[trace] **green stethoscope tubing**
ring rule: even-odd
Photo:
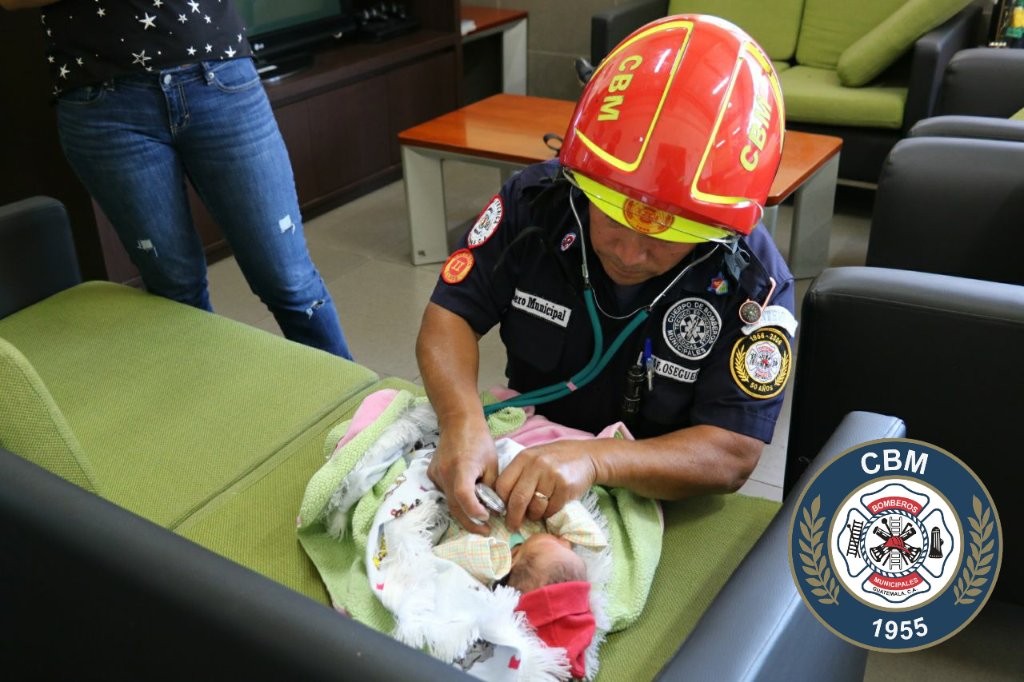
[[[592,289],[588,286],[583,293],[594,336],[594,350],[588,363],[578,372],[565,381],[519,395],[507,400],[485,406],[483,413],[487,416],[507,407],[524,407],[547,403],[565,396],[589,383],[600,374],[626,340],[650,315],[647,309],[641,310],[617,336],[610,346],[603,352],[603,333],[598,316]]]
[[[649,316],[650,312],[665,295],[674,287],[691,268],[710,257],[717,247],[687,266],[645,307],[635,312],[632,320],[617,336],[607,350],[603,350],[603,332],[598,315],[596,300],[591,286],[586,251],[585,232],[570,193],[569,204],[577,224],[581,245],[581,268],[584,285],[584,298],[594,337],[594,351],[589,361],[582,369],[567,380],[525,393],[503,401],[484,406],[484,415],[488,416],[507,407],[525,407],[548,403],[568,395],[589,383],[601,373],[625,341]]]

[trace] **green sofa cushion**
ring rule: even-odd
[[[1024,108],[1023,108],[1017,112],[1010,117],[1011,120],[1024,120]]]
[[[32,366],[20,351],[1,337],[0,339],[0,446],[49,471],[91,492],[99,492],[90,464],[56,403]]]
[[[865,85],[881,73],[909,49],[919,37],[948,20],[969,4],[972,0],[909,0],[892,14],[847,48],[840,56],[837,66],[837,71],[841,84],[854,87]]]
[[[832,125],[870,127],[899,130],[902,126],[907,92],[907,86],[882,82],[867,88],[848,88],[841,85],[835,70],[796,66],[779,74],[785,101],[787,118],[799,122]]]
[[[301,502],[310,478],[322,467],[329,452],[325,452],[325,437],[335,425],[351,417],[364,397],[373,392],[387,388],[404,389],[416,393],[422,393],[421,387],[400,379],[390,378],[376,383],[352,397],[336,410],[311,427],[292,443],[175,528],[178,534],[324,604],[330,604],[329,596],[316,568],[298,543],[296,532],[296,522]]]
[[[851,45],[891,15],[903,4],[903,0],[859,0],[855,2],[838,2],[834,0],[806,0],[796,52],[796,61],[799,65],[835,69],[841,54]]]
[[[89,282],[60,293],[0,321],[0,333],[28,358],[62,411],[87,456],[104,497],[162,526],[172,527],[260,465],[377,378],[372,370],[222,317],[123,286],[105,282]]]
[[[773,61],[789,61],[794,56],[803,9],[804,0],[775,0],[771,2],[760,0],[670,0],[667,14],[707,14],[721,17],[735,24],[749,33]]]

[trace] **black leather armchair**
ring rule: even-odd
[[[1024,110],[1024,88],[1020,87],[1024,80],[1024,50],[1010,49],[972,48],[955,53],[944,73],[940,97],[933,116],[918,121],[908,132],[908,137],[956,137],[1024,142],[1024,120],[1010,120],[1011,116]]]
[[[980,47],[958,51],[949,61],[944,72],[939,99],[933,115],[962,115],[1007,118],[1024,108],[1024,50],[984,48]]]
[[[915,136],[899,142],[888,156],[878,184],[866,259],[866,265],[909,269],[1024,285],[1024,267],[1020,257],[1024,246],[1024,141],[921,136]],[[966,122],[1014,124],[1024,136],[1024,123],[968,116]]]

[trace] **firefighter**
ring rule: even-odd
[[[581,94],[557,159],[532,166],[515,175],[487,205],[445,264],[424,315],[417,343],[417,357],[425,388],[440,420],[441,438],[428,473],[448,498],[453,515],[466,528],[486,535],[488,512],[473,493],[478,480],[492,487],[507,504],[506,523],[515,530],[523,518],[544,519],[595,485],[627,488],[658,500],[737,490],[753,471],[765,443],[771,439],[792,365],[791,343],[795,330],[793,278],[760,220],[780,159],[784,133],[783,103],[777,77],[767,56],[742,29],[715,17],[678,14],[653,22],[631,34],[601,63]],[[594,433],[623,420],[636,439],[561,440],[525,449],[499,476],[493,440],[477,388],[479,338],[497,324],[506,349],[508,386],[523,395],[507,404],[531,406],[554,422]]]

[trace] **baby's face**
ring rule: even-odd
[[[525,562],[537,568],[539,572],[545,575],[550,573],[547,567],[566,562],[583,562],[575,553],[569,541],[549,533],[535,533],[511,550],[513,568],[520,562]]]

